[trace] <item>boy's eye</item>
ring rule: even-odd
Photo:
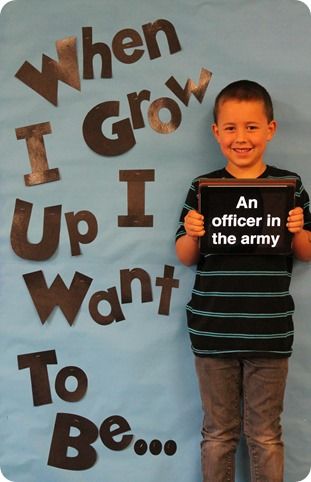
[[[250,125],[246,128],[248,128],[248,130],[253,131],[258,129],[259,128],[255,125]]]
[[[234,129],[234,126],[226,126],[224,130],[228,132],[230,132],[234,131],[235,127]]]

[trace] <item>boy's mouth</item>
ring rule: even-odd
[[[237,153],[241,153],[241,154],[250,152],[253,149],[251,148],[232,148],[233,151]]]

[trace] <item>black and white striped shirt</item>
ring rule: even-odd
[[[292,316],[295,306],[289,291],[293,261],[293,255],[230,255],[208,254],[201,255],[197,268],[196,277],[191,299],[186,306],[189,332],[194,354],[200,356],[237,357],[288,357],[292,354],[293,332]],[[293,178],[297,179],[295,198],[295,205],[304,208],[305,229],[311,230],[311,218],[308,194],[303,187],[300,177],[295,173],[268,166],[260,178]],[[179,226],[176,235],[176,239],[185,234],[183,220],[188,211],[194,209],[198,210],[198,180],[203,177],[214,178],[229,178],[233,177],[224,168],[196,178],[190,188],[181,214]]]

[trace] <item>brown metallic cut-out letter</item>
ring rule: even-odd
[[[83,79],[94,79],[93,59],[95,55],[100,55],[102,63],[101,74],[101,78],[112,78],[112,58],[110,49],[108,45],[101,42],[93,43],[92,34],[92,27],[82,27],[83,37]]]
[[[123,63],[128,64],[134,63],[140,59],[144,55],[144,50],[135,48],[143,45],[143,41],[137,31],[128,28],[121,31],[117,33],[113,39],[112,45],[112,49],[117,59]],[[134,49],[130,54],[126,54],[125,51],[127,49]],[[126,43],[126,38],[128,40]]]
[[[120,182],[127,182],[128,186],[128,194],[127,198],[128,202],[128,215],[122,215],[118,216],[118,227],[153,227],[153,215],[145,215],[145,182],[154,182],[154,170],[121,170],[119,173],[119,178]]]
[[[156,37],[159,31],[161,31],[165,33],[168,43],[170,54],[173,54],[181,50],[180,44],[175,28],[172,23],[164,19],[159,19],[153,23],[149,23],[142,26],[144,33],[147,46],[149,53],[150,59],[154,59],[161,56],[160,50],[157,42]]]
[[[55,306],[59,306],[70,325],[72,325],[76,317],[92,281],[92,279],[78,272],[76,272],[72,281],[69,289],[68,289],[59,275],[58,274],[49,289],[48,288],[42,271],[38,271],[23,275],[23,277],[28,289],[41,321],[44,324],[55,307]]]
[[[143,90],[138,93],[134,92],[127,95],[128,100],[131,113],[132,122],[133,126],[133,129],[139,129],[145,127],[143,116],[141,110],[141,102],[150,100],[150,90]]]
[[[43,352],[38,352],[20,355],[18,357],[18,366],[19,370],[30,368],[31,383],[33,396],[33,402],[34,406],[38,406],[52,403],[51,393],[47,368],[47,364],[57,364],[56,354],[55,349]]]
[[[143,303],[153,301],[152,293],[151,280],[150,276],[145,270],[138,268],[131,269],[133,270],[125,269],[120,271],[121,297],[123,303],[132,303],[132,292],[131,285],[133,280],[138,279],[141,285],[141,298]]]
[[[156,279],[156,286],[162,286],[160,302],[158,313],[162,315],[169,315],[170,309],[170,305],[172,290],[174,288],[179,288],[179,280],[173,278],[174,272],[174,267],[165,265],[164,270],[164,274],[162,278],[158,277]]]
[[[57,106],[58,82],[59,80],[67,84],[76,90],[80,90],[80,80],[77,54],[76,41],[76,37],[69,37],[56,41],[56,48],[59,60],[59,63],[44,54],[42,57],[42,73],[26,61],[21,67],[15,75],[18,79],[54,105]]]
[[[39,261],[49,259],[55,252],[59,243],[61,216],[62,205],[48,207],[44,209],[44,219],[43,236],[40,242],[36,244],[30,243],[28,240],[27,235],[33,204],[17,199],[16,201],[11,230],[11,244],[12,248],[17,255],[23,259]]]
[[[78,367],[72,366],[68,366],[59,371],[56,378],[55,383],[55,389],[58,395],[62,399],[67,402],[76,402],[82,399],[86,392],[87,391],[88,381],[87,377],[84,371]],[[67,390],[66,385],[66,380],[70,377],[74,377],[77,381],[77,386],[75,390],[71,391]]]
[[[28,154],[32,170],[32,173],[24,175],[25,186],[31,186],[54,181],[58,181],[60,177],[58,168],[49,169],[43,136],[51,133],[51,126],[49,122],[36,124],[15,129],[17,140],[26,139]]]
[[[105,156],[114,156],[122,154],[130,150],[136,143],[130,121],[128,118],[122,120],[114,123],[112,127],[112,134],[118,136],[114,139],[107,138],[102,132],[102,125],[105,120],[119,115],[119,101],[110,101],[99,104],[89,111],[84,120],[83,125],[83,135],[86,143],[95,153]]]
[[[206,90],[212,77],[212,73],[206,69],[202,68],[200,74],[199,85],[197,86],[192,79],[188,79],[184,88],[183,89],[173,76],[167,81],[165,85],[182,101],[185,106],[188,106],[189,101],[192,93],[201,104],[205,95]]]
[[[84,244],[88,244],[92,242],[96,237],[98,232],[98,226],[96,218],[91,212],[87,211],[80,211],[75,214],[71,212],[65,214],[69,235],[71,248],[71,252],[72,256],[81,255],[80,243]],[[83,234],[79,232],[78,225],[83,221],[87,224],[88,228],[87,232]]]
[[[178,128],[180,124],[182,119],[182,115],[179,107],[177,103],[172,99],[166,97],[155,100],[151,105],[148,110],[148,118],[150,126],[157,132],[161,134],[168,134],[174,132]],[[171,116],[171,120],[168,122],[164,122],[160,119],[159,115],[160,109],[166,109],[170,111]]]
[[[48,461],[48,465],[63,469],[72,470],[86,470],[92,467],[95,463],[97,459],[97,455],[96,451],[91,444],[95,442],[98,436],[98,430],[95,424],[86,418],[75,414],[57,413]],[[67,455],[68,447],[76,448],[77,454],[73,456]],[[80,432],[78,436],[70,436],[71,427],[75,427]]]
[[[133,435],[129,434],[125,435],[125,433],[131,430],[131,428],[126,419],[121,416],[115,415],[106,419],[102,424],[99,431],[101,439],[105,446],[111,450],[118,451],[124,450],[129,446],[133,439]],[[118,440],[115,440],[114,437],[118,437]]]
[[[106,325],[110,324],[114,321],[118,322],[125,320],[124,314],[123,314],[119,300],[116,288],[114,287],[109,289],[106,291],[100,291],[94,294],[91,298],[89,304],[89,310],[92,317],[95,322],[101,325]],[[98,305],[103,301],[107,302],[110,306],[110,313],[106,315],[99,313]]]

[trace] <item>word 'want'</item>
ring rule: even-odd
[[[79,272],[75,273],[69,288],[68,289],[60,275],[57,276],[50,287],[48,287],[42,270],[22,275],[26,284],[41,321],[43,325],[49,317],[56,306],[59,306],[69,324],[72,325],[79,311],[93,279]],[[139,280],[141,289],[141,302],[144,303],[153,301],[151,277],[146,271],[140,268],[120,270],[121,303],[116,287],[112,287],[106,290],[102,290],[97,292],[92,295],[89,301],[89,311],[92,318],[95,322],[101,325],[108,325],[115,321],[118,322],[126,320],[120,304],[132,303],[132,290],[131,285],[134,280]],[[160,315],[169,315],[171,298],[173,288],[179,288],[179,280],[174,279],[174,267],[165,265],[163,276],[156,278],[155,285],[161,288],[161,292],[158,311]],[[102,302],[108,309],[108,313],[103,314],[99,307]]]

